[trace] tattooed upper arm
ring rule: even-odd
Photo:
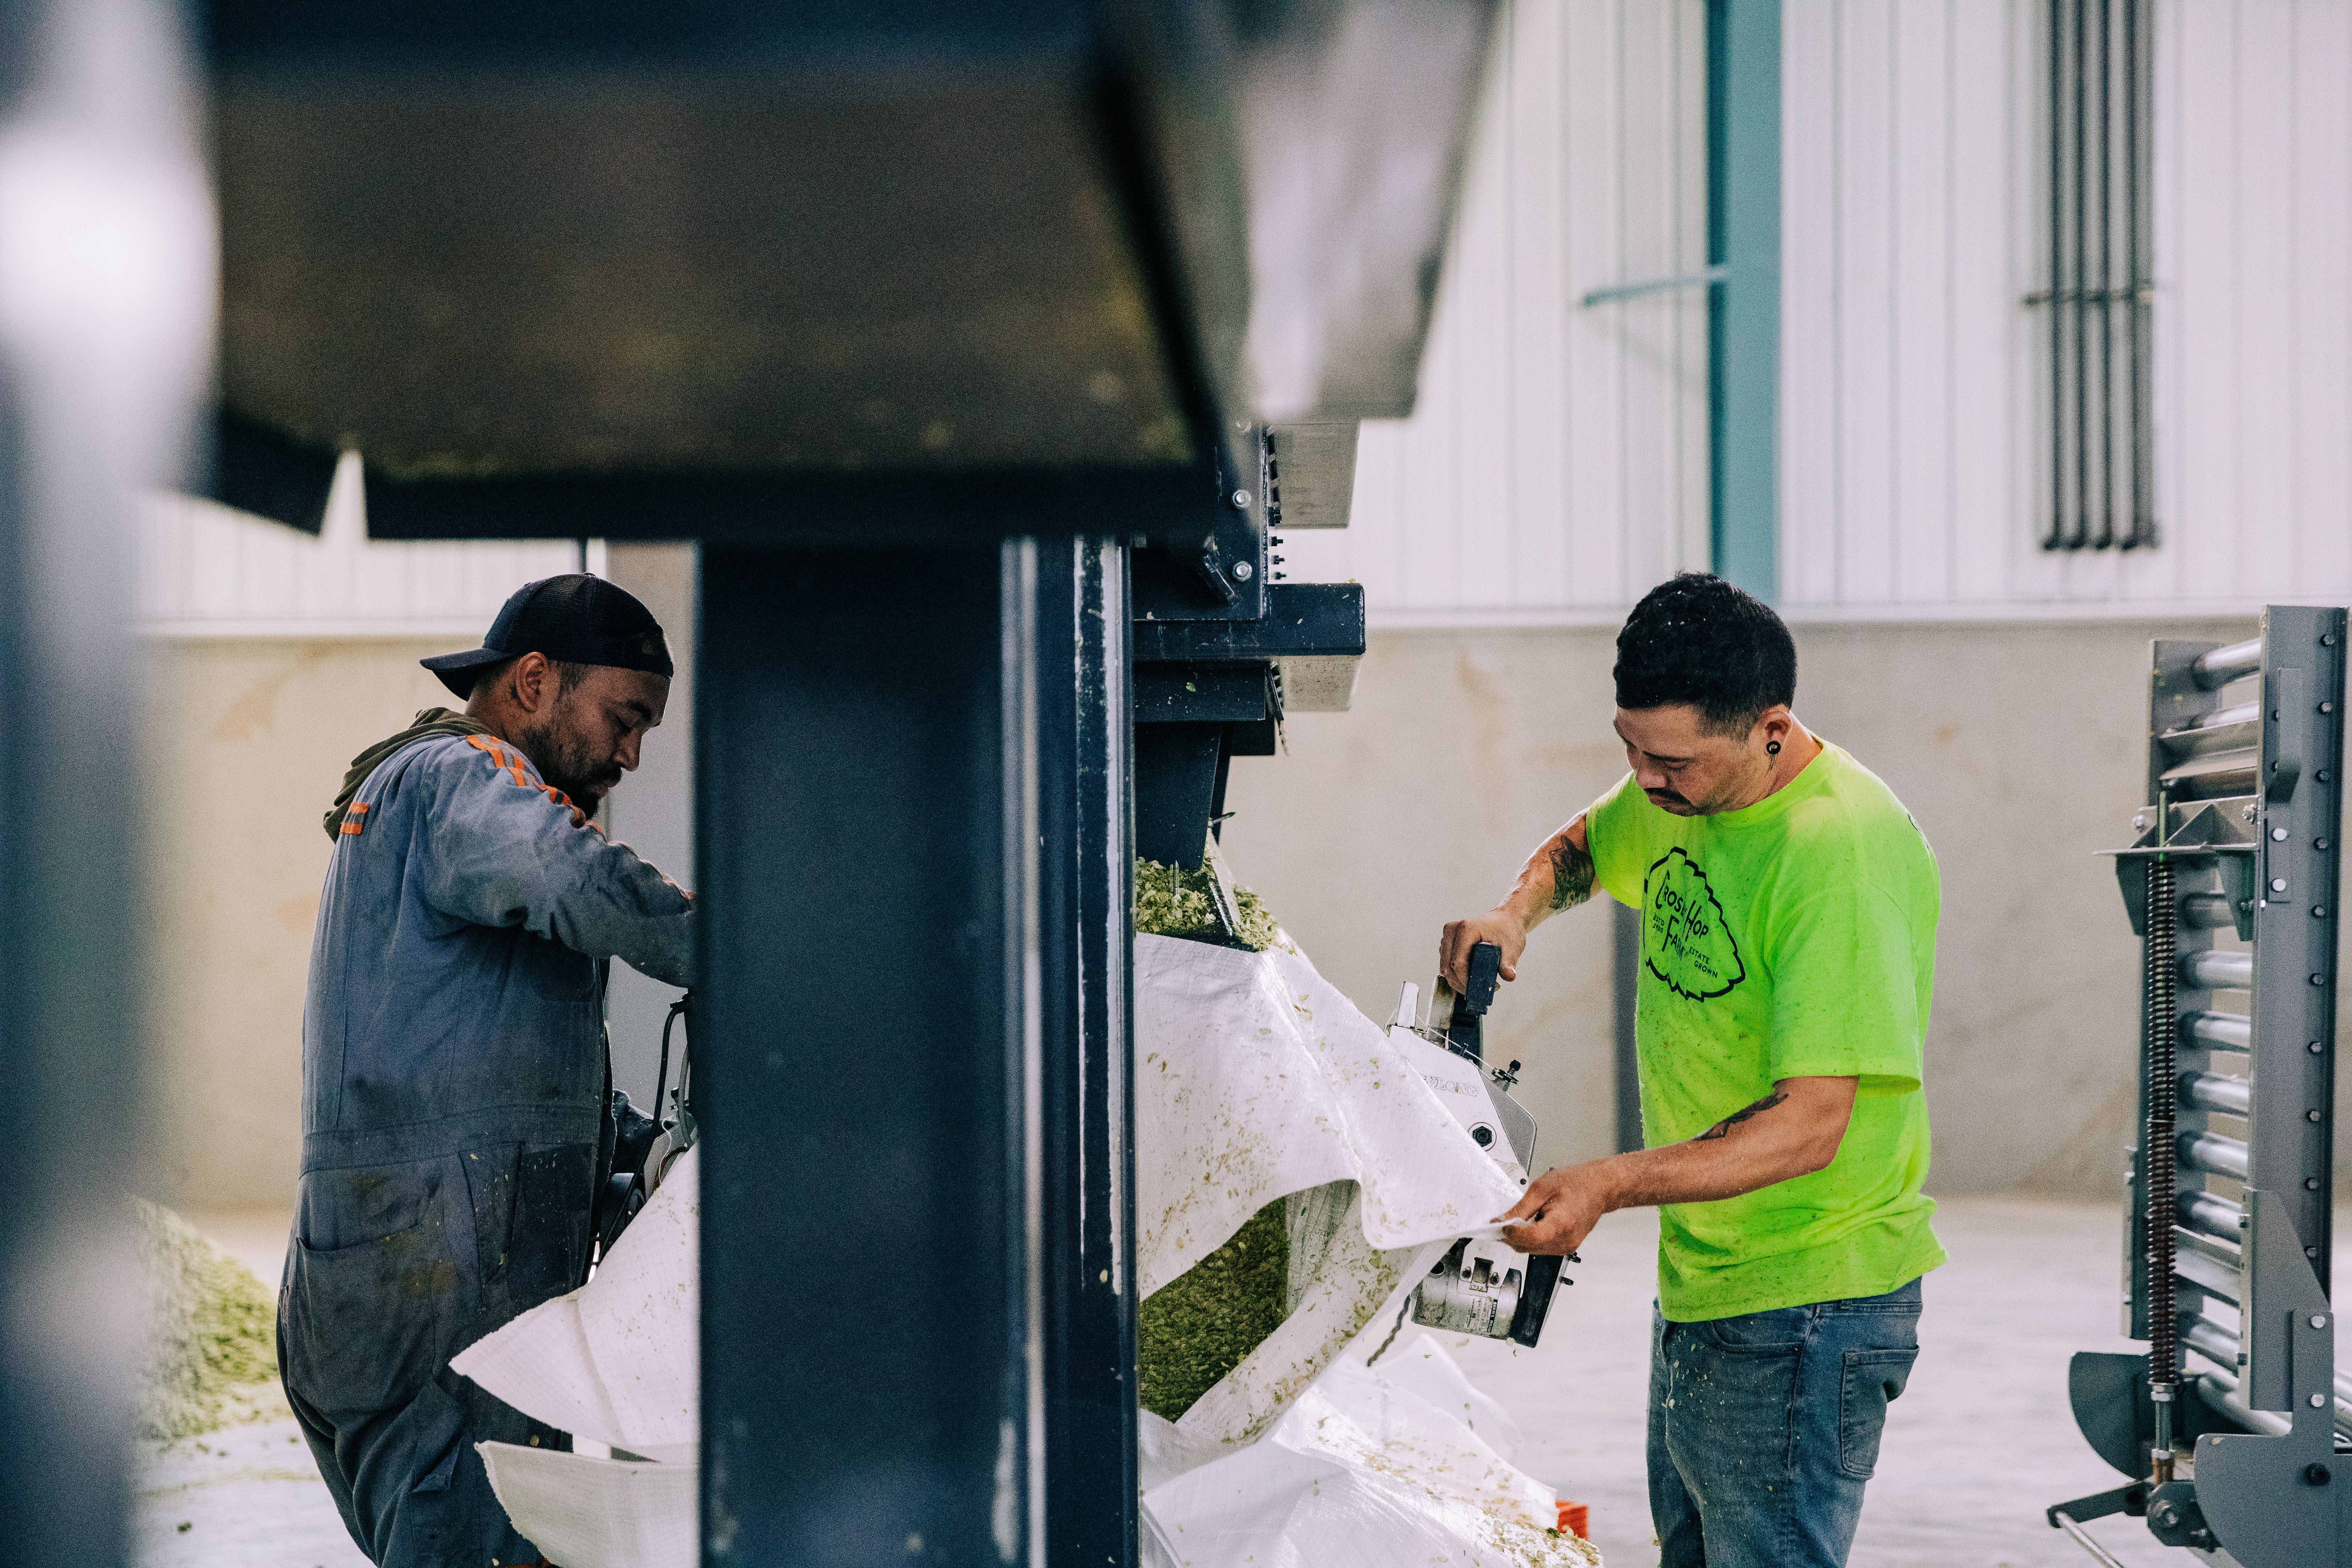
[[[1591,895],[1594,876],[1594,864],[1590,853],[1578,847],[1563,832],[1550,846],[1549,856],[1552,872],[1552,889],[1549,905],[1552,910],[1559,910],[1586,901]]]
[[[1726,1137],[1732,1126],[1786,1101],[1789,1097],[1786,1092],[1776,1089],[1772,1093],[1727,1117],[1699,1134],[1695,1141],[1711,1141]]]

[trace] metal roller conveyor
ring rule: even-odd
[[[2252,1021],[2244,1016],[2202,1011],[2182,1014],[2180,1021],[2184,1037],[2196,1047],[2210,1049],[2227,1049],[2241,1052],[2249,1051],[2252,1041]]]
[[[2084,1352],[2070,1368],[2070,1391],[2080,1430],[2129,1483],[2047,1510],[2058,1529],[2119,1513],[2142,1518],[2158,1542],[2242,1568],[2352,1568],[2352,1458],[2336,1448],[2352,1432],[2352,1373],[2337,1373],[2331,1280],[2335,1026],[2347,613],[2343,608],[2270,605],[2259,637],[2237,644],[2158,639],[2150,649],[2144,804],[2128,817],[2133,837],[2113,853],[2122,903],[2140,946],[2137,1139],[2126,1173],[2123,1332],[2147,1344],[2145,1357]],[[2222,989],[2234,994],[2226,1012],[2198,1005]],[[2183,1371],[2184,1351],[2216,1364],[2212,1372]],[[2225,1116],[2237,1137],[2209,1130],[2205,1119]],[[2236,1184],[2220,1193],[2201,1191],[2209,1176]]]
[[[2204,990],[2230,988],[2251,989],[2253,984],[2253,960],[2251,952],[2206,951],[2185,954],[2179,961],[2180,982],[2188,988]]]
[[[2249,1172],[2249,1146],[2245,1142],[2210,1132],[2193,1131],[2181,1133],[2178,1141],[2178,1157],[2181,1165],[2244,1181]]]
[[[2233,900],[2228,895],[2217,893],[2192,893],[2183,897],[2180,902],[2179,922],[2184,927],[2204,930],[2233,928],[2237,918]]]
[[[2205,752],[2163,772],[2159,776],[2172,797],[2200,799],[2242,795],[2253,789],[2259,776],[2259,752],[2253,747]]]
[[[2223,1368],[2234,1385],[2241,1351],[2236,1331],[2192,1311],[2181,1313],[2180,1329],[2183,1342]],[[2352,1373],[2337,1372],[2334,1379],[2334,1414],[2336,1429],[2352,1436]]]
[[[2211,1259],[2226,1267],[2233,1279],[2242,1267],[2243,1252],[2241,1243],[2182,1227],[2175,1227],[2176,1256],[2180,1256],[2180,1247],[2185,1247],[2200,1257]]]
[[[2199,1109],[2244,1117],[2249,1114],[2252,1085],[2243,1077],[2191,1071],[2181,1074],[2179,1082],[2179,1092],[2182,1100]]]
[[[2259,671],[2263,661],[2263,638],[2257,638],[2214,648],[2195,658],[2190,665],[2189,671],[2194,685],[2204,691],[2214,691],[2230,682]]]
[[[2215,1238],[2237,1243],[2244,1225],[2244,1214],[2242,1206],[2210,1193],[2194,1191],[2181,1193],[2177,1199],[2177,1219],[2184,1228]]]
[[[2242,1300],[2244,1289],[2240,1268],[2199,1250],[2178,1251],[2175,1256],[2174,1274],[2197,1290],[2236,1305]]]

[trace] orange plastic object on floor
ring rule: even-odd
[[[1589,1507],[1583,1503],[1560,1500],[1558,1505],[1558,1528],[1564,1533],[1572,1535],[1580,1540],[1589,1539]]]

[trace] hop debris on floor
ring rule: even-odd
[[[1953,1260],[1928,1278],[1922,1357],[1906,1396],[1895,1405],[1853,1562],[1929,1568],[2080,1568],[2084,1555],[2041,1520],[2046,1504],[2116,1483],[2076,1434],[2065,1403],[2065,1362],[2075,1350],[2126,1348],[2113,1334],[2118,1223],[2112,1208],[1979,1197],[1947,1203],[1937,1223]],[[1507,1406],[1527,1433],[1522,1466],[1590,1505],[1591,1533],[1612,1568],[1655,1563],[1642,1468],[1653,1229],[1646,1215],[1627,1212],[1604,1220],[1541,1347],[1532,1352],[1485,1342],[1447,1345],[1475,1383]],[[170,1442],[142,1441],[137,1539],[141,1563],[158,1568],[360,1568],[364,1561],[351,1543],[289,1419],[266,1419]],[[2104,1520],[2091,1530],[2129,1568],[2179,1568],[2180,1556],[2158,1545],[2137,1521]]]

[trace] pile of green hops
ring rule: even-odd
[[[226,1424],[242,1391],[274,1381],[277,1374],[274,1338],[275,1296],[255,1275],[168,1208],[134,1199],[146,1300],[148,1336],[138,1387],[141,1435],[164,1442],[209,1431]]]
[[[1173,1422],[1280,1325],[1286,1314],[1289,1257],[1286,1202],[1279,1198],[1260,1210],[1220,1247],[1142,1302],[1138,1314],[1139,1397],[1142,1407]]]
[[[1133,930],[1139,934],[1218,940],[1223,936],[1215,914],[1213,874],[1205,864],[1193,872],[1139,857],[1134,870]],[[1235,933],[1243,945],[1259,952],[1285,943],[1278,923],[1262,900],[1250,889],[1237,885],[1233,889],[1241,929]]]

